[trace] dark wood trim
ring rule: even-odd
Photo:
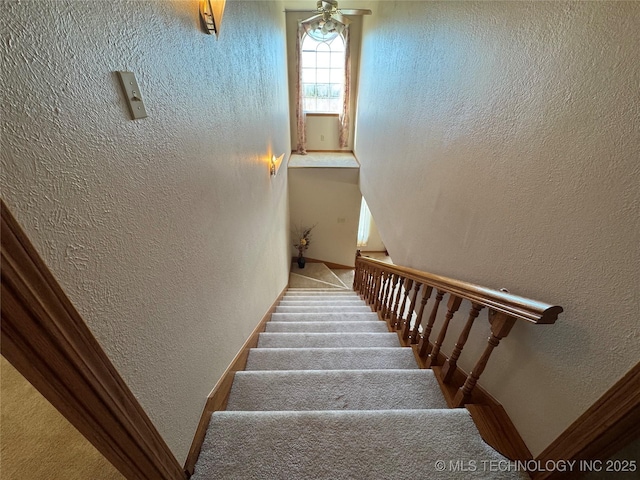
[[[536,459],[543,463],[549,460],[605,460],[628,444],[640,437],[640,362],[632,368],[543,451]],[[566,472],[561,476],[559,472],[540,472],[533,475],[534,480],[565,478],[578,478],[580,471],[568,476]]]
[[[186,460],[184,468],[188,475],[192,475],[205,437],[211,414],[215,411],[225,410],[228,398],[234,378],[235,372],[244,370],[246,364],[250,349],[256,347],[259,338],[259,334],[265,330],[265,325],[270,319],[271,315],[287,290],[288,285],[280,294],[260,321],[220,378],[209,395],[195,433],[193,441]]]
[[[330,269],[345,269],[354,270],[354,266],[349,266],[326,261],[312,258],[304,257],[307,263],[323,263]],[[297,258],[295,255],[292,259],[292,264],[295,264],[297,262]]]
[[[503,455],[511,460],[517,460],[526,461],[532,459],[532,455],[507,414],[503,407],[499,404],[495,405],[491,404],[485,405],[470,404],[466,406],[483,440]]]
[[[1,351],[3,356],[56,408],[129,480],[174,480],[187,478],[185,473],[133,394],[126,385],[17,222],[2,201],[1,206],[1,296]]]

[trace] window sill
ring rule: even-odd
[[[305,115],[308,116],[328,117],[339,117],[340,114],[338,113],[330,113],[312,112],[305,112]]]

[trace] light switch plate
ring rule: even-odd
[[[119,77],[132,118],[133,120],[147,117],[146,111],[142,100],[141,93],[133,72],[123,71],[118,71],[117,73]]]

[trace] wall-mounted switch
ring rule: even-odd
[[[147,117],[146,111],[142,100],[141,93],[133,72],[119,71],[117,73],[119,77],[131,115],[133,120]]]

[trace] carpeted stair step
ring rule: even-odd
[[[293,321],[297,322],[304,321],[316,322],[323,321],[328,321],[332,322],[337,321],[380,321],[378,315],[374,312],[368,311],[370,312],[334,312],[330,313],[314,312],[282,313],[277,312],[272,314],[271,321]]]
[[[372,321],[313,321],[309,322],[291,321],[271,321],[266,324],[265,332],[298,332],[317,333],[346,332],[377,333],[388,332],[388,328],[384,322],[376,320]]]
[[[368,306],[363,300],[359,299],[337,299],[307,300],[309,299],[302,300],[284,299],[279,302],[278,306]]]
[[[346,298],[350,299],[357,298],[362,298],[358,294],[352,291],[351,292],[338,290],[333,293],[329,292],[319,292],[312,295],[311,292],[303,293],[305,292],[293,293],[285,293],[282,298],[287,299],[293,299],[291,300],[300,299],[311,300],[321,298],[337,298],[335,299]]]
[[[250,350],[245,370],[249,371],[256,370],[348,370],[355,369],[418,369],[411,347],[371,347],[369,348],[254,348]]]
[[[286,291],[285,295],[290,296],[354,296],[358,296],[358,294],[352,290],[348,290],[339,288],[327,289],[291,289],[291,288]]]
[[[371,308],[365,305],[359,306],[276,306],[275,313],[312,313],[335,312],[371,312]]]
[[[328,295],[284,295],[281,300],[310,300],[314,301],[321,300],[357,300],[362,298],[358,295],[332,295],[326,294]]]
[[[259,334],[258,348],[323,348],[378,347],[400,347],[397,333],[284,333],[266,332]],[[295,368],[294,364],[291,368]]]
[[[386,370],[285,371],[244,371],[236,373],[228,401],[227,410],[267,411],[282,410],[369,410],[447,408],[447,404],[440,390],[432,370]]]
[[[213,413],[192,480],[229,479],[375,479],[414,480],[474,478],[496,480],[529,478],[524,472],[483,470],[483,465],[506,460],[482,440],[466,409],[431,410],[394,410],[279,412],[246,412],[222,411]],[[449,467],[449,461],[467,467],[473,463],[478,467],[475,472],[462,473]]]

